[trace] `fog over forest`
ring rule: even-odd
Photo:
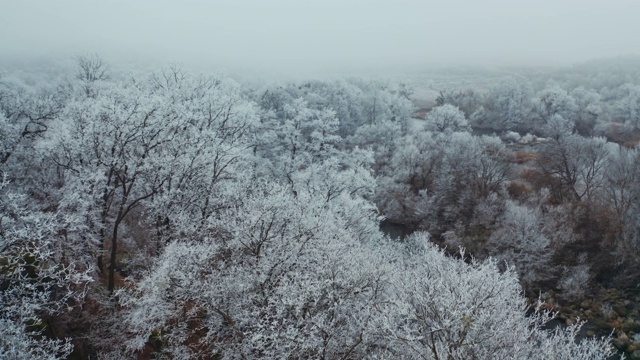
[[[640,26],[640,2],[633,0],[448,1],[432,0],[175,0],[0,0],[0,359],[140,359],[351,359],[504,360],[640,359]]]
[[[640,48],[640,24],[637,20],[640,4],[633,0],[551,0],[529,1],[493,0],[483,1],[461,0],[452,1],[438,0],[333,0],[313,1],[284,0],[190,1],[116,0],[99,1],[71,0],[48,1],[38,0],[7,0],[0,3],[0,48],[4,59],[19,56],[29,57],[74,56],[80,53],[99,53],[111,61],[161,64],[178,62],[209,71],[221,67],[233,72],[276,73],[280,75],[320,75],[333,72],[396,70],[410,66],[445,65],[534,66],[567,65],[592,59],[637,53]]]

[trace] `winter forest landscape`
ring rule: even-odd
[[[129,0],[4,0],[0,2],[0,359],[423,359],[428,360],[559,359],[640,359],[640,2],[633,0],[446,1],[442,0]]]

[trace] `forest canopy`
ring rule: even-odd
[[[425,84],[417,77],[410,81],[343,79],[243,84],[223,75],[197,75],[175,64],[147,72],[120,72],[98,55],[79,56],[75,70],[39,72],[6,70],[0,78],[0,357],[20,359],[99,358],[240,358],[607,359],[616,348],[631,353],[640,349],[637,291],[640,249],[640,78],[636,71],[588,64],[566,72],[521,73],[487,78],[474,87],[442,82],[431,99],[420,98]],[[384,231],[390,223],[412,235],[395,237]]]

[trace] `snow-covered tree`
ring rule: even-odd
[[[392,279],[390,299],[381,310],[384,314],[384,320],[379,326],[388,342],[378,348],[375,358],[463,359],[569,359],[585,357],[596,359],[605,359],[613,353],[607,339],[587,339],[576,343],[575,338],[581,325],[574,325],[566,329],[548,332],[540,328],[551,318],[549,313],[537,312],[527,315],[527,303],[522,297],[516,273],[511,267],[504,272],[499,271],[495,260],[480,262],[472,259],[469,265],[463,261],[447,257],[429,241],[428,234],[418,233],[405,240],[407,244],[403,255],[393,266],[399,270]]]
[[[109,78],[109,70],[105,61],[98,54],[93,54],[91,55],[86,55],[78,57],[77,62],[77,69],[76,78],[79,80],[81,89],[86,97],[95,96],[95,87],[96,83],[110,79]]]
[[[119,83],[103,89],[94,97],[82,99],[68,106],[50,136],[52,158],[58,166],[66,171],[67,194],[75,199],[92,203],[87,209],[101,240],[97,264],[102,272],[107,270],[100,252],[109,249],[108,290],[113,293],[118,246],[124,221],[133,210],[156,201],[156,214],[163,224],[171,219],[167,217],[173,204],[180,203],[191,208],[198,207],[200,217],[208,217],[214,205],[208,203],[215,184],[232,173],[230,166],[241,158],[239,151],[248,147],[238,139],[248,132],[254,116],[251,107],[245,107],[233,89],[228,90],[222,81],[189,82],[187,77],[176,82],[175,78],[161,86],[158,82],[144,83],[133,82]],[[81,199],[74,194],[85,194]]]
[[[531,83],[525,79],[512,77],[504,80],[492,87],[487,97],[483,110],[484,118],[477,120],[485,127],[502,130],[523,129],[529,129],[532,125],[526,123],[529,119],[532,107],[533,89]]]
[[[480,110],[484,101],[482,94],[470,88],[460,91],[449,89],[441,91],[436,99],[436,103],[439,107],[445,104],[450,104],[459,108],[464,114],[467,119],[471,119],[472,115]]]
[[[445,105],[438,106],[432,109],[427,116],[426,121],[426,127],[428,130],[440,132],[450,131],[454,132],[465,131],[469,131],[469,126],[464,114],[458,107],[448,104],[443,104]]]
[[[636,128],[640,126],[640,85],[626,84],[620,87],[619,91],[623,94],[621,98],[616,101],[613,105],[613,114],[618,120]]]
[[[578,133],[584,136],[592,135],[594,127],[598,118],[603,112],[600,94],[593,90],[586,89],[582,87],[578,87],[570,92],[570,96],[575,100],[575,110],[573,113],[573,118],[576,124],[576,129]]]
[[[573,134],[565,134],[560,134],[555,138],[545,144],[540,153],[537,162],[539,167],[549,180],[549,184],[556,197],[561,198],[567,197],[576,200],[592,199],[603,184],[605,167],[608,154],[605,138],[586,138]],[[563,123],[559,120],[558,124]]]
[[[638,148],[626,148],[619,146],[618,148],[610,151],[606,168],[606,185],[603,190],[606,195],[606,201],[614,214],[614,222],[619,233],[617,241],[617,252],[619,259],[634,259],[640,249],[640,232],[638,228],[638,222],[640,210],[640,156]]]
[[[383,175],[378,179],[379,187],[376,201],[385,215],[396,221],[403,219],[408,222],[421,222],[433,232],[446,231],[448,227],[471,216],[474,205],[479,199],[500,190],[509,170],[508,158],[509,153],[498,138],[490,137],[476,137],[467,132],[445,133],[436,133],[425,132],[397,139],[396,151]]]
[[[217,221],[210,221],[211,237],[201,242],[182,241],[169,244],[148,277],[139,282],[126,303],[132,312],[125,318],[132,335],[127,345],[130,352],[140,351],[151,336],[158,338],[163,344],[157,352],[171,356],[205,357],[218,355],[225,358],[322,357],[363,357],[368,349],[375,345],[372,338],[371,312],[382,300],[383,273],[375,264],[380,262],[373,249],[364,247],[373,237],[364,242],[358,241],[360,228],[351,224],[344,211],[341,215],[334,206],[327,206],[326,198],[301,190],[295,196],[285,187],[266,183],[261,185],[236,208],[226,210]],[[367,221],[376,222],[372,213]]]
[[[553,114],[548,120],[542,127],[542,132],[544,136],[552,139],[555,141],[559,141],[560,138],[573,134],[575,125],[573,121],[565,118],[558,114]]]
[[[507,201],[505,211],[499,219],[495,229],[487,241],[486,251],[498,260],[514,267],[522,283],[527,284],[540,279],[548,278],[550,274],[550,258],[552,254],[551,243],[548,232],[545,230],[544,219],[541,215],[539,209],[529,207],[525,205],[519,205],[511,201]]]
[[[70,339],[59,339],[50,336],[56,330],[51,320],[55,316],[59,317],[81,305],[89,282],[92,268],[87,257],[72,247],[87,229],[79,218],[63,212],[31,211],[25,205],[28,197],[7,188],[8,181],[4,173],[0,189],[0,358],[13,359],[63,359],[72,351]]]
[[[567,93],[567,91],[556,85],[544,89],[537,93],[533,101],[533,108],[534,112],[542,122],[542,124],[546,124],[553,115],[559,115],[567,119],[572,119],[573,116],[576,109],[575,101],[572,96]]]

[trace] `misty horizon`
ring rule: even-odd
[[[0,4],[0,46],[3,60],[34,58],[71,57],[95,52],[111,62],[153,65],[175,62],[197,69],[220,69],[233,73],[245,73],[306,76],[328,73],[360,73],[368,71],[399,71],[427,66],[443,67],[462,66],[496,67],[521,66],[566,66],[595,59],[635,55],[640,47],[640,26],[634,18],[640,13],[640,3],[624,0],[608,2],[580,1],[517,3],[501,0],[478,3],[467,1],[446,2],[442,1],[342,1],[304,2],[287,0],[269,1],[191,1],[178,3],[169,1],[89,1],[69,0],[52,2],[34,1],[8,1]]]

